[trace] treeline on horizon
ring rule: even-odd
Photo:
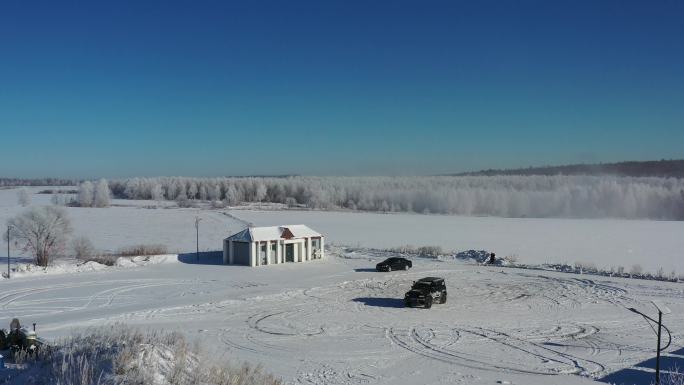
[[[0,187],[7,187],[24,186],[28,187],[33,186],[75,186],[81,183],[82,179],[70,178],[23,178],[12,178],[2,177],[0,180]]]
[[[643,177],[667,177],[684,178],[684,160],[663,160],[656,161],[629,161],[613,163],[581,164],[521,168],[511,169],[490,169],[472,172],[453,174],[455,176],[485,176],[508,175],[586,175],[603,176],[607,175],[620,176]]]
[[[113,180],[108,182],[114,197],[124,199],[185,201],[189,200],[220,201],[232,206],[252,202],[267,202],[314,209],[343,209],[382,212],[402,212],[511,217],[619,218],[640,219],[684,220],[684,179],[650,177],[646,178],[624,177],[568,176],[470,176],[460,177],[446,176],[424,177],[239,177],[206,178],[176,177],[136,178]]]

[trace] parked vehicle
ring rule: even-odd
[[[405,258],[397,257],[393,257],[385,260],[381,262],[376,265],[376,271],[382,271],[403,270],[407,270],[412,267],[412,262]]]
[[[406,307],[424,306],[427,309],[431,308],[433,303],[438,303],[442,304],[446,303],[447,297],[447,291],[444,279],[435,277],[426,277],[414,282],[412,288],[405,295],[404,301]]]

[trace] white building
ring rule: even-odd
[[[259,227],[251,227],[225,238],[223,244],[223,263],[255,266],[293,262],[302,262],[324,258],[324,237],[319,233],[304,225],[285,225],[283,226]]]

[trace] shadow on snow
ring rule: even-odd
[[[187,253],[182,253],[178,254],[178,261],[182,263],[190,264],[213,265],[223,265],[223,253],[222,249],[217,251],[207,251],[199,252],[199,259],[197,253],[193,252]]]
[[[359,298],[354,298],[353,301],[362,303],[367,306],[380,307],[401,308],[405,307],[403,299],[393,298],[369,297],[361,297]]]
[[[623,369],[610,374],[598,380],[598,381],[610,384],[623,385],[650,385],[655,383],[655,372],[656,358],[654,357],[637,364],[632,367]],[[661,379],[661,384],[670,384],[666,380],[669,376],[676,377],[675,383],[684,383],[684,374],[674,373],[670,374],[669,371],[681,371],[684,367],[684,348],[681,349],[662,355],[660,359]]]

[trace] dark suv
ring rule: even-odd
[[[421,305],[428,309],[436,302],[442,304],[446,303],[447,297],[447,291],[444,280],[443,278],[431,277],[427,277],[414,282],[414,283],[410,291],[405,294],[404,302],[407,307],[421,306]]]
[[[385,260],[381,262],[376,265],[376,270],[379,271],[405,270],[407,270],[412,267],[412,262],[405,258],[396,257],[392,257]]]

